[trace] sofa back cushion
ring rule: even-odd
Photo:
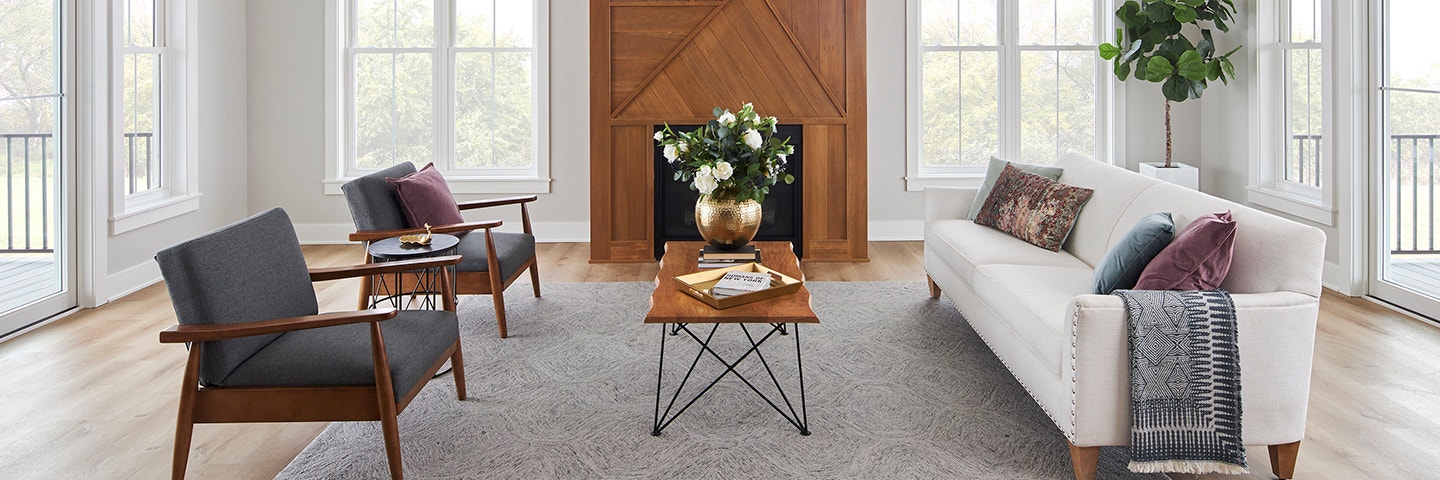
[[[1186,225],[1202,215],[1230,210],[1237,225],[1232,265],[1221,287],[1233,293],[1256,293],[1287,291],[1319,297],[1321,273],[1324,265],[1325,235],[1321,230],[1213,196],[1150,178],[1122,168],[1071,154],[1060,158],[1056,165],[1066,170],[1060,181],[1068,184],[1095,189],[1095,193],[1076,221],[1076,225],[1064,249],[1090,265],[1097,265],[1111,246],[1119,240],[1140,218],[1158,211],[1170,211],[1176,225]]]
[[[1065,185],[1038,175],[1027,173],[1012,165],[1006,165],[975,219],[976,224],[994,227],[1032,244],[1051,251],[1059,251],[1068,236],[1081,209],[1090,198],[1093,190]]]
[[[1056,165],[1065,170],[1059,181],[1069,185],[1093,189],[1095,193],[1077,219],[1076,224],[1064,249],[1094,268],[1099,264],[1114,242],[1139,220],[1139,216],[1122,222],[1119,216],[1129,208],[1140,193],[1155,184],[1155,180],[1133,172],[1097,161],[1071,154],[1060,158]],[[1154,205],[1143,214],[1174,210]]]

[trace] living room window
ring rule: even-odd
[[[195,63],[190,28],[193,24],[193,7],[188,0],[114,0],[110,28],[115,67],[110,87],[113,98],[114,126],[114,190],[111,233],[120,233],[198,209],[198,185],[193,148],[194,101],[191,97]]]
[[[1093,158],[1108,159],[1111,116],[1109,106],[1111,78],[1096,52],[1098,35],[1109,23],[1111,2],[1086,0],[911,0],[907,3],[910,83],[908,109],[907,190],[919,190],[928,185],[977,183],[991,155],[1007,160],[1047,164],[1070,152]]]
[[[1252,140],[1256,152],[1249,198],[1251,202],[1325,224],[1333,224],[1328,189],[1334,138],[1329,135],[1332,108],[1326,101],[1332,90],[1327,80],[1332,69],[1325,60],[1329,53],[1326,16],[1327,2],[1319,0],[1282,0],[1257,6],[1257,74],[1259,93],[1253,103],[1261,127]]]
[[[343,181],[408,160],[422,166],[431,161],[446,174],[456,192],[537,193],[548,192],[546,41],[548,0],[333,0],[341,53],[335,83],[341,93],[343,128],[335,128],[341,138],[335,151],[341,152],[326,187],[333,192]]]

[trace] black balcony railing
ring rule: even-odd
[[[49,253],[54,251],[55,234],[52,230],[52,218],[56,204],[57,172],[55,161],[56,152],[53,134],[0,134],[5,150],[3,173],[5,183],[3,188],[6,211],[4,218],[4,231],[0,233],[0,253]],[[124,151],[126,155],[125,174],[129,193],[141,192],[158,187],[160,183],[158,157],[153,149],[153,133],[124,133]]]
[[[44,253],[53,251],[50,216],[52,208],[51,195],[55,186],[54,151],[51,134],[0,134],[0,139],[4,139],[6,156],[4,167],[5,185],[6,223],[0,253]]]
[[[1394,229],[1392,254],[1427,254],[1440,253],[1437,249],[1436,193],[1436,144],[1440,134],[1404,134],[1391,136],[1390,158],[1388,160],[1386,181],[1394,188],[1387,198],[1392,208],[1390,219]]]

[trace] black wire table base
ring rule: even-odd
[[[750,348],[732,362],[725,359],[708,346],[721,324],[715,322],[703,340],[688,328],[688,324],[662,324],[659,369],[657,376],[656,397],[654,422],[651,434],[657,437],[668,426],[725,377],[732,374],[739,379],[785,419],[798,429],[801,435],[810,435],[806,409],[804,380],[798,324],[788,329],[781,323],[770,324],[770,330],[757,341],[744,323],[737,323],[750,344]],[[799,391],[798,412],[759,349],[760,345],[777,334],[794,337]],[[663,385],[666,337],[677,335],[682,332],[697,342],[701,347],[662,412]],[[725,366],[725,370],[680,407],[675,409],[677,403],[697,364],[707,353]],[[734,368],[752,354],[759,360],[774,385],[785,408],[757,388],[753,383]]]

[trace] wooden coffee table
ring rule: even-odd
[[[667,242],[645,324],[661,324],[660,367],[657,376],[655,420],[651,435],[657,435],[722,379],[733,374],[800,431],[801,435],[809,435],[798,324],[818,324],[819,320],[811,307],[810,293],[802,286],[797,293],[723,309],[715,309],[681,291],[672,278],[697,272],[698,257],[702,242]],[[798,412],[758,348],[766,341],[777,335],[794,337],[799,393]],[[665,407],[661,408],[666,337],[683,335],[699,343],[700,350]],[[789,242],[754,242],[762,253],[761,263],[788,276],[803,280],[803,272]],[[676,409],[679,397],[700,359],[708,355],[725,365],[725,370],[692,398]],[[722,324],[734,324],[752,345],[746,352],[733,360],[727,360],[708,346]],[[763,393],[750,381],[735,370],[736,365],[753,355],[760,361],[779,393],[779,403]],[[699,334],[691,329],[692,324],[710,324],[708,333],[702,327]],[[752,332],[751,327],[757,324],[768,326]]]

